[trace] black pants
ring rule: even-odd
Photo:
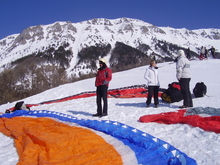
[[[159,86],[148,86],[148,94],[147,101],[146,102],[148,106],[149,104],[150,106],[152,97],[154,94],[154,104],[157,105],[158,105],[159,101],[158,103],[158,96]]]
[[[107,100],[107,94],[108,86],[104,85],[100,85],[102,86],[98,86],[96,91],[97,99],[96,98],[97,106],[97,113],[100,115],[104,114],[103,113],[107,114],[108,105]],[[103,102],[104,104],[102,109],[102,100],[103,98]]]
[[[214,59],[215,57],[215,53],[211,53],[213,57]]]
[[[179,81],[181,89],[181,93],[183,94],[183,105],[187,107],[193,107],[193,105],[191,93],[189,87],[189,85],[191,78],[181,78]]]

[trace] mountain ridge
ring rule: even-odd
[[[136,19],[124,18],[113,19],[97,18],[85,21],[74,23],[68,21],[62,22],[58,21],[47,25],[43,25],[31,26],[25,29],[19,34],[14,34],[6,37],[0,40],[0,75],[2,80],[3,92],[5,96],[9,93],[10,97],[18,95],[22,98],[32,95],[62,84],[87,78],[94,77],[98,67],[97,62],[99,58],[106,58],[107,63],[114,72],[121,71],[149,64],[150,59],[155,58],[158,62],[171,61],[176,57],[177,50],[181,49],[186,50],[189,46],[192,58],[196,58],[200,55],[198,53],[201,46],[209,47],[214,46],[218,51],[220,48],[220,29],[207,29],[189,30],[184,28],[180,29],[176,29],[168,27],[158,27],[149,23]],[[1,98],[3,100],[8,101],[12,98]]]
[[[219,43],[220,41],[220,29],[207,29],[189,30],[184,28],[180,29],[176,29],[168,27],[158,27],[137,19],[126,18],[111,19],[98,18],[80,22],[78,23],[72,23],[68,21],[64,22],[57,22],[47,25],[42,25],[32,26],[25,29],[19,34],[10,35],[0,40],[0,55],[1,53],[0,67],[5,64],[16,59],[17,58],[25,56],[34,52],[41,51],[45,47],[57,44],[57,47],[66,42],[73,46],[68,49],[71,49],[74,57],[76,57],[78,52],[83,48],[90,46],[94,46],[97,44],[103,44],[105,45],[110,44],[113,48],[116,42],[121,42],[132,47],[137,48],[141,44],[146,44],[151,47],[155,44],[152,44],[153,39],[164,41],[169,43],[173,43],[186,48],[191,46],[193,51],[195,51],[201,46],[209,47],[213,46],[218,48],[217,44],[213,40]],[[77,59],[75,58],[71,62],[73,65],[77,63]],[[148,55],[153,52],[160,53],[152,49],[148,54]],[[24,48],[17,47],[22,45]],[[5,60],[11,57],[11,60]],[[211,40],[208,42],[204,40]],[[17,54],[17,57],[14,55]]]

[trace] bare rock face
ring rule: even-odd
[[[20,33],[20,34],[15,40],[14,44],[18,45],[17,44],[23,45],[26,44],[28,40],[32,40],[33,43],[36,39],[39,40],[43,39],[44,38],[43,34],[44,35],[43,29],[41,25],[37,25],[39,26],[30,27],[22,31],[22,33]]]

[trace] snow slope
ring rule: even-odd
[[[179,110],[178,106],[182,105],[182,101],[180,102],[169,104],[162,103],[160,99],[159,108],[145,108],[145,104],[146,98],[132,98],[126,99],[110,98],[108,99],[109,107],[109,115],[100,119],[90,116],[94,113],[96,113],[96,97],[89,97],[80,99],[72,100],[64,102],[38,106],[30,108],[33,110],[47,110],[60,112],[78,117],[79,118],[97,120],[107,120],[118,121],[138,129],[169,143],[178,149],[197,161],[198,165],[220,165],[220,149],[220,135],[212,132],[207,132],[199,128],[197,128],[184,124],[177,124],[169,125],[153,123],[142,123],[138,122],[139,117],[149,114],[156,114],[164,112],[170,112]],[[207,96],[200,98],[193,98],[194,107],[209,107],[220,108],[220,77],[218,76],[220,72],[220,60],[214,59],[208,59],[210,60],[199,61],[197,60],[191,61],[192,78],[190,84],[191,92],[197,82],[203,81],[207,86]],[[94,82],[94,78],[64,85],[51,89],[39,94],[23,99],[27,104],[38,103],[45,101],[52,100],[88,91],[95,91]],[[113,79],[110,84],[110,89],[124,87],[134,85],[140,85],[145,83],[143,76],[147,66],[141,67],[113,74]],[[1,164],[8,165],[16,164],[18,157],[15,149],[13,146],[13,140],[0,133],[0,160]],[[161,88],[167,88],[168,84],[172,82],[177,81],[175,77],[175,64],[167,63],[159,63],[159,75]],[[0,106],[0,112],[4,112],[5,109],[13,107],[16,102],[5,104]]]

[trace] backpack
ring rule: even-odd
[[[183,96],[181,92],[180,86],[178,82],[174,82],[168,85],[168,89],[167,89],[163,92],[161,96],[162,100],[169,103],[178,102],[182,100],[183,98]]]
[[[14,108],[10,111],[9,109],[5,111],[5,113],[9,113],[14,112],[18,110],[25,110],[30,111],[30,108],[23,102],[25,101],[21,101],[16,103]]]
[[[200,82],[196,83],[196,84],[193,90],[193,95],[194,93],[195,98],[201,97],[205,97],[203,96],[206,95],[207,91],[207,87],[203,82]]]

